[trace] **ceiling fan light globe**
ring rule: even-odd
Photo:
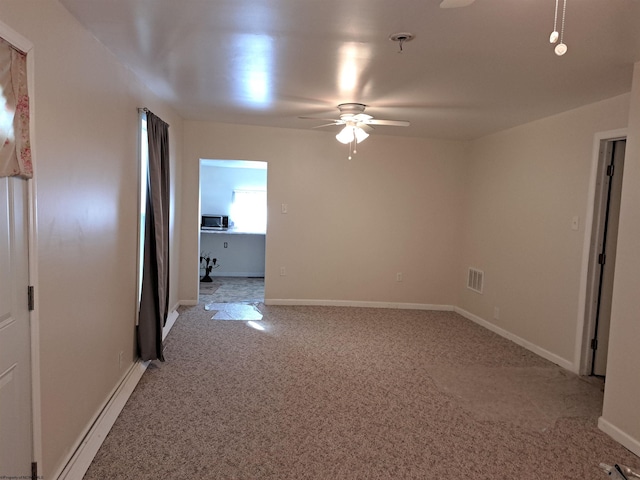
[[[361,143],[362,142],[368,138],[369,134],[363,130],[364,129],[358,127],[354,127],[354,132],[357,143]]]
[[[348,144],[354,141],[354,127],[350,126],[346,126],[336,135],[336,139],[340,142],[344,144]]]

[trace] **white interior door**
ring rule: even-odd
[[[28,305],[28,254],[27,181],[14,177],[0,179],[0,478],[31,478],[32,446],[32,420],[30,346],[30,323]]]

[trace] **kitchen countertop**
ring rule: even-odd
[[[225,229],[217,230],[201,229],[201,233],[208,234],[224,234],[239,235],[237,234],[244,235],[266,235],[266,232],[254,232],[244,231],[233,229]]]

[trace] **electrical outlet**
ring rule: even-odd
[[[120,351],[118,354],[118,359],[119,369],[122,369],[123,359],[123,351]]]
[[[287,214],[288,212],[288,204],[284,203],[282,203],[281,206],[281,213],[283,214]]]
[[[224,242],[224,248],[228,248],[228,242]]]
[[[286,270],[284,266],[280,267],[280,276],[286,276]]]
[[[500,318],[500,308],[498,307],[494,307],[494,315],[493,315],[496,320]]]
[[[403,280],[403,276],[402,272],[398,272],[396,276],[396,281],[398,282],[402,282]]]

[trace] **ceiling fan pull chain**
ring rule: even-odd
[[[563,43],[564,32],[565,28],[565,16],[566,12],[567,0],[564,0],[563,5],[562,20],[561,27],[560,42]]]
[[[352,158],[351,152],[353,155],[357,154],[357,145],[358,141],[356,137],[354,135],[354,139],[349,143],[349,153],[348,160],[351,160]],[[353,145],[353,151],[352,148],[352,143]]]
[[[558,10],[558,6],[559,0],[555,0],[555,8],[554,21],[554,25],[552,33],[550,35],[549,42],[553,44],[557,42],[558,38],[557,23]]]
[[[555,47],[555,51],[556,55],[561,56],[565,54],[567,50],[567,47],[563,40],[564,35],[565,23],[565,19],[567,0],[564,0],[563,5],[562,19],[561,26],[560,39],[560,43]]]

